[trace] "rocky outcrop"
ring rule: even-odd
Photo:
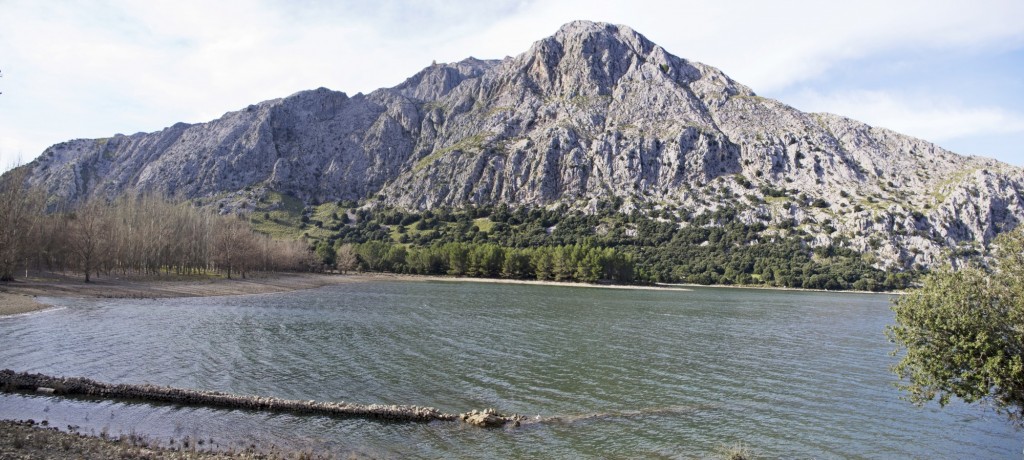
[[[41,374],[18,373],[5,368],[0,373],[0,390],[30,392],[52,395],[97,397],[106,399],[171,403],[181,405],[321,415],[341,417],[376,419],[393,422],[463,421],[476,426],[491,428],[511,424],[517,427],[523,416],[499,414],[492,409],[473,411],[458,415],[444,413],[430,407],[373,404],[367,405],[342,402],[324,402],[296,400],[286,400],[277,398],[241,395],[219,392],[175,388],[151,385],[110,384],[79,377],[67,378],[49,376]]]
[[[484,428],[492,428],[503,427],[510,423],[517,428],[526,417],[518,415],[513,415],[501,414],[491,407],[482,411],[475,410],[465,413],[459,415],[459,419],[464,422],[472,425]]]
[[[254,105],[205,124],[178,124],[157,133],[71,141],[50,147],[32,166],[32,182],[46,188],[53,202],[144,191],[229,204],[224,209],[244,212],[266,190],[291,194],[307,202],[374,199],[373,203],[415,209],[487,203],[544,206],[562,203],[585,210],[598,200],[622,197],[625,211],[641,209],[680,219],[724,207],[739,208],[741,219],[770,225],[765,238],[799,229],[810,234],[809,245],[840,243],[877,254],[880,266],[931,265],[963,247],[980,248],[1024,219],[1024,171],[989,159],[960,156],[924,141],[831,114],[809,114],[756,94],[713,67],[676,57],[628,27],[576,20],[519,55],[496,62],[471,58],[452,64],[433,64],[396,87],[353,96],[321,88]]]

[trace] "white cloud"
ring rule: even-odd
[[[998,107],[973,107],[931,96],[914,97],[881,91],[848,91],[825,94],[813,91],[806,91],[796,95],[788,103],[804,111],[835,113],[870,124],[936,142],[949,141],[967,137],[995,134],[1024,133],[1024,113],[1011,111]]]

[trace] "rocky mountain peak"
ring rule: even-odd
[[[629,73],[647,73],[652,77],[658,77],[658,69],[664,73],[682,62],[671,62],[666,53],[643,36],[626,26],[586,21],[574,21],[563,26],[552,36],[535,42],[529,51],[519,56],[517,67],[523,68],[541,90],[548,91],[566,89],[583,94],[609,96],[618,82]],[[697,75],[693,68],[684,67],[683,71],[691,78]]]
[[[129,191],[149,190],[221,206],[224,212],[250,213],[273,192],[312,202],[351,200],[411,209],[500,203],[593,209],[600,200],[618,199],[624,212],[641,211],[684,226],[691,216],[734,208],[737,219],[767,226],[763,237],[805,235],[810,246],[844,245],[877,254],[879,264],[931,265],[950,252],[966,252],[1024,221],[1024,171],[994,161],[960,156],[924,141],[833,115],[803,113],[783,103],[758,96],[714,67],[676,57],[627,26],[574,20],[519,55],[498,61],[469,58],[456,63],[432,64],[395,87],[353,96],[323,88],[249,106],[207,123],[176,126],[154,133],[61,143],[47,149],[32,165],[32,183],[44,186],[54,200],[79,200],[91,196],[113,197]]]
[[[441,64],[435,63],[424,69],[392,89],[407,97],[422,100],[435,100],[444,96],[466,79],[478,78],[501,61],[495,60],[482,60],[471,57],[455,63]]]
[[[576,20],[564,25],[549,39],[562,44],[568,54],[577,53],[588,56],[601,55],[611,58],[610,60],[621,60],[625,54],[632,54],[646,57],[656,45],[643,36],[627,26],[581,20]]]

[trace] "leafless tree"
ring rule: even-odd
[[[211,269],[223,272],[229,277],[239,272],[243,278],[251,270],[310,271],[315,257],[303,241],[279,241],[253,231],[246,222],[234,216],[223,216],[182,203],[170,201],[158,196],[147,195],[123,197],[109,203],[101,199],[93,199],[72,209],[44,216],[42,194],[23,188],[26,170],[16,169],[0,178],[0,279],[11,279],[18,267],[33,257],[40,269],[63,271],[68,268],[79,270],[88,282],[98,273],[110,273],[156,275],[162,273],[199,274]]]
[[[78,268],[84,273],[85,282],[91,282],[91,275],[96,272],[97,267],[103,267],[108,254],[104,251],[110,247],[110,234],[111,228],[109,216],[109,206],[96,199],[90,201],[77,212],[68,215],[68,246],[77,263]]]
[[[243,220],[233,219],[223,219],[218,222],[212,233],[213,245],[212,261],[219,269],[226,270],[226,274],[229,279],[233,270],[241,273],[243,278],[258,253],[258,246],[254,240],[252,231]]]
[[[39,221],[42,209],[42,197],[40,193],[27,189],[25,182],[28,171],[28,167],[17,167],[0,178],[0,281],[9,281],[14,279],[15,272],[20,263],[25,263],[35,246]]]
[[[337,249],[335,261],[338,270],[345,274],[349,271],[357,269],[358,263],[358,258],[355,250],[351,244],[344,244]]]

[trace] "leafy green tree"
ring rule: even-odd
[[[467,274],[469,266],[469,255],[466,247],[457,243],[450,243],[443,246],[443,248],[447,256],[448,266],[448,274],[458,276],[463,276]]]
[[[387,268],[386,260],[390,245],[380,241],[370,241],[360,245],[356,249],[359,258],[362,264],[370,271],[385,271]]]
[[[600,254],[600,251],[589,247],[584,253],[585,255],[579,259],[576,270],[576,278],[584,282],[593,283],[599,280],[603,272],[603,261]]]
[[[905,354],[893,370],[903,381],[899,386],[909,393],[909,400],[918,404],[937,399],[944,406],[953,396],[969,403],[986,402],[1018,423],[1024,423],[1024,231],[1019,230],[997,237],[996,270],[990,273],[971,268],[955,271],[940,271],[926,276],[921,287],[894,301],[896,324],[887,329],[888,336]]]
[[[518,279],[530,277],[533,275],[531,267],[529,254],[523,250],[513,249],[506,252],[504,261],[502,265],[502,277]]]
[[[314,252],[324,266],[329,268],[335,266],[336,252],[332,246],[325,241],[320,241],[316,246]]]
[[[535,275],[538,280],[549,280],[553,279],[553,261],[551,248],[541,247],[534,251],[532,258],[532,262],[535,270]]]
[[[500,274],[504,260],[505,255],[503,250],[499,246],[492,244],[485,244],[480,246],[476,246],[473,251],[475,264],[476,265],[475,276],[490,277],[496,277]]]
[[[552,272],[554,280],[561,281],[571,280],[576,270],[576,262],[573,257],[573,252],[571,247],[558,246],[554,251],[552,255]]]
[[[394,272],[404,272],[407,262],[408,251],[403,245],[392,245],[388,250],[385,257],[384,266],[382,269]]]

